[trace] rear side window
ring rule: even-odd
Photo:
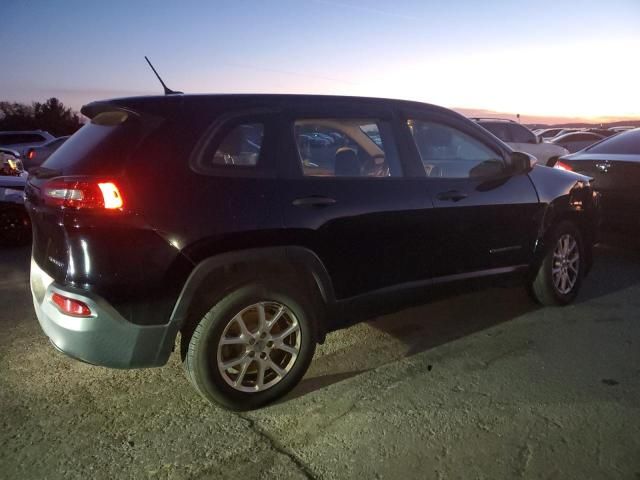
[[[605,154],[623,154],[640,155],[640,129],[625,132],[609,138],[587,149],[590,153]]]
[[[235,126],[223,137],[214,154],[209,161],[202,159],[201,166],[245,166],[253,167],[257,166],[260,156],[264,132],[264,125],[261,123],[247,123]]]
[[[304,176],[325,177],[394,177],[402,175],[398,155],[390,123],[379,119],[333,118],[317,118],[315,119],[300,119],[294,122],[294,133],[300,162]]]

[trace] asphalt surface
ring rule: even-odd
[[[285,400],[256,412],[236,414],[208,404],[191,389],[175,354],[165,368],[133,371],[111,370],[77,363],[54,350],[41,332],[32,309],[28,283],[28,249],[0,249],[0,478],[391,478],[477,478],[640,479],[640,248],[623,239],[615,246],[598,247],[595,268],[585,282],[576,304],[563,308],[538,308],[519,287],[497,287],[438,299],[330,334],[302,383]]]

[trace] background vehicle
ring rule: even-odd
[[[24,203],[23,199],[26,180],[26,173],[15,176],[0,175],[0,245],[17,245],[27,243],[31,237],[30,219],[24,207]]]
[[[584,131],[586,131],[598,134],[603,136],[604,137],[609,137],[618,133],[620,133],[613,130],[604,128],[589,128]]]
[[[11,149],[16,151],[24,158],[29,148],[42,145],[56,138],[48,132],[41,130],[35,130],[33,131],[0,131],[0,147]]]
[[[533,133],[544,140],[545,139],[549,139],[554,137],[560,132],[564,129],[562,128],[546,128],[544,129],[538,129],[533,131]]]
[[[21,174],[24,170],[23,164],[19,154],[13,150],[2,148],[0,148],[0,175],[11,176],[16,176]]]
[[[591,132],[572,132],[554,137],[549,143],[559,146],[566,149],[571,153],[581,150],[605,138],[604,136]]]
[[[49,141],[40,146],[29,148],[26,153],[23,162],[25,169],[29,170],[32,168],[40,165],[71,136],[62,136]]]
[[[604,228],[637,231],[640,226],[640,128],[621,133],[574,154],[560,158],[554,167],[579,172],[594,178],[593,186],[601,195],[602,214]]]
[[[325,333],[340,326],[340,308],[409,288],[503,275],[517,275],[541,304],[563,305],[573,301],[590,266],[598,207],[586,176],[533,165],[534,157],[513,150],[477,124],[447,109],[419,103],[368,98],[282,95],[174,95],[110,100],[89,104],[81,111],[92,120],[31,174],[26,189],[27,207],[34,224],[31,275],[33,301],[42,328],[56,346],[78,360],[111,367],[132,368],[164,365],[181,331],[181,355],[190,381],[204,397],[235,409],[256,408],[285,394],[301,379]]]
[[[562,147],[546,143],[531,131],[519,123],[510,120],[494,119],[473,118],[474,121],[490,132],[501,140],[509,145],[512,149],[530,154],[536,157],[540,164],[545,165],[570,152]]]

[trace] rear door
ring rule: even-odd
[[[285,114],[281,157],[286,158],[288,167],[283,182],[283,207],[285,227],[295,242],[305,245],[317,253],[329,271],[337,298],[345,298],[414,281],[423,281],[432,276],[432,253],[437,240],[437,231],[432,228],[433,205],[421,179],[413,176],[411,170],[402,160],[403,148],[391,110],[377,105],[354,106],[354,102],[323,102],[322,106],[291,109]]]
[[[510,174],[509,151],[479,128],[455,116],[418,110],[404,112],[406,122],[425,173],[423,190],[433,199],[437,214],[433,227],[439,231],[438,247],[431,252],[434,259],[434,273],[439,276],[462,275],[496,269],[509,269],[529,262],[537,230],[537,218],[540,208],[536,192],[527,174]]]

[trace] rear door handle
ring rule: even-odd
[[[321,196],[310,196],[293,200],[292,205],[297,206],[304,207],[308,206],[315,207],[320,207],[329,206],[337,203],[335,199],[327,197]]]
[[[468,195],[462,192],[455,190],[449,190],[451,191],[442,192],[436,195],[436,198],[440,200],[448,200],[456,202],[463,199],[468,197]]]

